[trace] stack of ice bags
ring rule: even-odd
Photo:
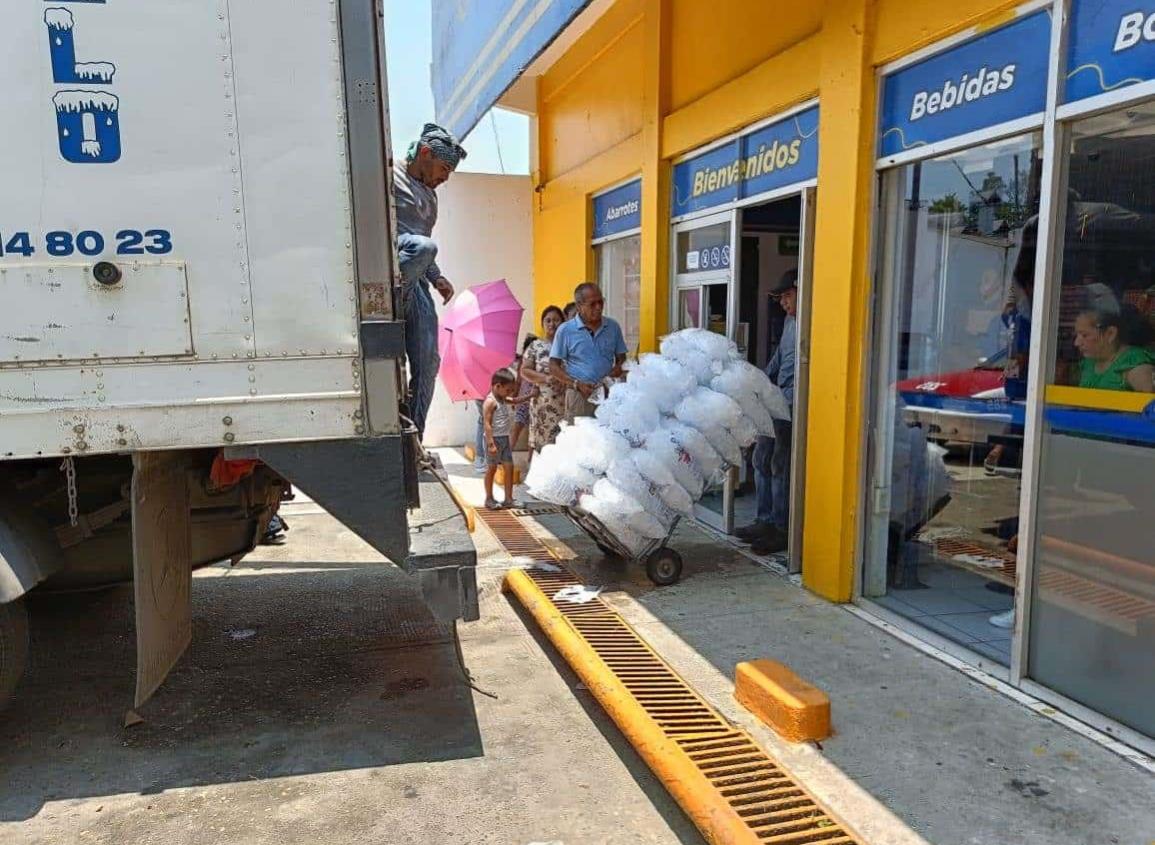
[[[651,541],[665,539],[678,515],[691,515],[694,504],[711,484],[719,483],[728,469],[741,463],[743,450],[751,446],[759,435],[773,437],[773,420],[789,420],[791,411],[782,393],[762,371],[740,358],[736,346],[724,337],[702,329],[687,329],[663,338],[659,354],[647,354],[629,366],[627,380],[612,387],[591,418],[580,419],[562,429],[555,442],[535,457],[526,481],[531,494],[541,500],[567,507],[579,507],[596,518],[631,554],[640,555]]]

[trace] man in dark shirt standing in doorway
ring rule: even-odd
[[[785,551],[788,546],[790,475],[792,451],[792,424],[788,421],[774,420],[774,438],[759,437],[752,457],[757,495],[757,514],[755,523],[737,530],[736,536],[751,543],[753,553],[763,555]],[[786,313],[780,341],[764,372],[783,392],[789,407],[793,409],[795,378],[797,334],[796,318],[797,307],[797,269],[785,272],[771,294]]]

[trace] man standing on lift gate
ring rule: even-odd
[[[790,475],[792,448],[792,422],[774,420],[774,438],[759,437],[753,455],[753,463],[757,501],[756,522],[735,531],[738,538],[750,542],[754,553],[764,555],[785,551],[788,545]],[[786,314],[780,341],[765,370],[770,379],[782,390],[789,407],[793,410],[796,358],[797,269],[791,269],[784,274],[771,293]]]
[[[429,123],[424,126],[421,137],[411,145],[404,162],[395,161],[393,189],[396,213],[397,245],[405,325],[405,339],[409,376],[409,409],[414,423],[422,439],[440,364],[438,348],[438,316],[429,288],[434,287],[447,304],[455,290],[436,265],[437,245],[431,238],[438,211],[436,189],[448,180],[466,153],[452,134],[435,124]]]

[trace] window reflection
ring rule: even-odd
[[[1019,492],[1035,242],[1032,226],[1037,219],[1042,140],[1033,133],[898,168],[886,174],[887,191],[900,193],[886,225],[882,283],[890,304],[877,328],[876,343],[883,354],[877,374],[876,444],[871,549],[864,592],[884,606],[998,662],[1009,662],[1014,587],[1016,583]]]
[[[1060,286],[1054,383],[1095,389],[1153,391],[1150,347],[1155,337],[1155,174],[1155,107],[1149,104],[1086,119],[1072,126],[1072,145],[1067,158],[1068,187],[1060,271]]]
[[[1060,260],[1053,383],[1102,392],[1074,400],[1083,407],[1047,401],[1042,449],[1028,672],[1031,676],[1062,693],[1146,734],[1155,734],[1155,552],[1150,529],[1155,520],[1155,422],[1136,412],[1101,410],[1122,398],[1106,392],[1152,392],[1155,282],[1155,107],[1147,104],[1088,119],[1072,126],[1072,142],[1066,161],[1069,189],[1061,212],[1066,216]]]
[[[701,327],[701,291],[699,288],[678,291],[678,329],[695,328]]]
[[[595,247],[599,281],[606,299],[606,314],[618,320],[622,328],[627,347],[631,355],[637,355],[640,339],[641,286],[640,263],[640,236],[635,235],[605,242]]]

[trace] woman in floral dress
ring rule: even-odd
[[[522,352],[516,356],[514,371],[517,381],[517,389],[516,398],[529,400],[536,395],[538,388],[533,382],[524,376],[526,365],[524,356],[526,352],[538,339],[536,335],[527,334],[523,343]],[[528,430],[531,424],[531,405],[530,400],[516,405],[514,412],[514,419],[510,436],[511,444],[516,451],[522,432]],[[528,460],[532,460],[533,450],[531,441]]]
[[[545,446],[553,443],[560,429],[560,424],[564,417],[564,391],[550,374],[550,353],[556,331],[563,321],[563,312],[556,306],[549,306],[543,311],[541,319],[543,337],[536,340],[525,350],[521,370],[522,378],[533,384],[538,390],[538,394],[530,402],[530,451],[539,451]]]

